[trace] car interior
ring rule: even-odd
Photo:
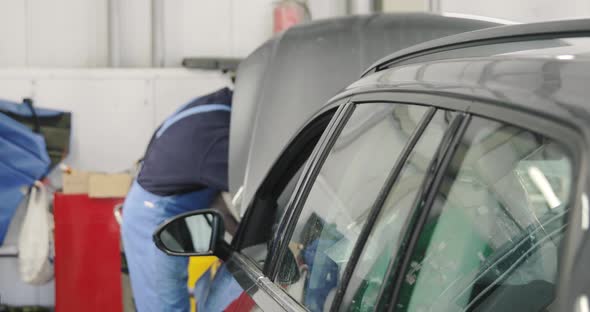
[[[565,220],[571,175],[569,161],[561,147],[549,139],[522,129],[474,117],[445,175],[426,223],[421,232],[400,292],[398,308],[404,311],[428,311],[434,309],[476,311],[513,311],[550,309],[557,271],[559,243],[566,227]],[[303,211],[291,242],[289,257],[294,255],[299,267],[295,273],[292,266],[282,266],[279,280],[294,299],[310,305],[312,310],[325,311],[329,309],[350,250],[367,215],[366,211],[353,217],[349,213],[351,201],[315,195],[313,189],[305,205],[322,208]],[[452,118],[452,112],[439,111],[425,130],[424,140],[419,140],[400,174],[399,182],[391,189],[375,228],[375,238],[370,237],[348,287],[353,290],[344,300],[351,303],[350,310],[371,310],[381,287],[391,257],[395,255],[405,220],[408,216],[445,129]],[[358,115],[349,128],[345,127],[330,152],[337,153],[353,135],[359,137],[384,119],[374,115],[391,116],[392,110],[375,110],[379,113]],[[327,159],[314,185],[322,182],[315,192],[338,193],[331,188],[343,185],[345,178],[332,179],[325,171]],[[316,307],[310,294],[324,291]],[[403,132],[404,117],[395,122]],[[522,296],[523,290],[532,296]],[[400,106],[397,113],[406,107]]]
[[[271,171],[272,175],[268,177],[258,191],[252,204],[253,209],[248,209],[248,213],[244,216],[244,220],[255,220],[259,224],[241,228],[242,234],[241,239],[238,243],[243,253],[255,262],[262,268],[268,255],[268,251],[273,248],[272,243],[276,229],[303,170],[304,164],[308,159],[335,112],[335,108],[326,112],[313,121],[306,130],[293,140]]]
[[[562,148],[550,139],[522,129],[479,118],[473,118],[438,192],[438,197],[422,230],[400,293],[400,308],[409,312],[445,307],[447,311],[503,311],[544,310],[549,308],[553,298],[557,273],[559,244],[566,228],[565,217],[568,206],[571,166]],[[522,296],[528,292],[532,296]]]

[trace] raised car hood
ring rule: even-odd
[[[359,78],[366,68],[382,57],[396,51],[425,41],[459,33],[498,25],[487,21],[447,17],[437,15],[412,13],[408,14],[387,14],[349,17],[325,20],[294,27],[267,42],[240,64],[234,95],[230,139],[229,178],[230,193],[234,194],[243,186],[240,210],[244,210],[274,162],[289,140],[304,123],[340,90]]]

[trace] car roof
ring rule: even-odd
[[[402,50],[397,51],[389,55],[382,58],[366,69],[362,76],[384,69],[402,61],[437,52],[460,49],[468,47],[487,45],[500,42],[521,42],[527,40],[537,40],[545,38],[586,36],[590,35],[590,19],[579,19],[575,20],[565,20],[545,22],[492,27],[463,33],[421,43]]]
[[[396,51],[428,40],[475,29],[496,26],[496,23],[474,19],[456,18],[424,13],[397,13],[347,17],[322,20],[292,28],[266,43],[239,65],[235,89],[230,139],[229,183],[231,193],[235,194],[240,186],[244,185],[242,204],[248,204],[269,170],[289,141],[313,114],[332,96],[357,79],[366,67],[391,51]]]
[[[382,90],[444,95],[459,98],[481,99],[488,103],[522,111],[560,121],[579,129],[589,129],[590,111],[590,88],[590,20],[573,20],[523,25],[506,26],[477,31],[425,43],[388,56],[371,67],[362,78],[348,87],[333,99],[352,96],[356,94]]]

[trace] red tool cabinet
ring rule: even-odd
[[[100,199],[90,198],[86,195],[68,195],[56,193],[54,200],[55,238],[55,274],[56,296],[56,312],[102,311],[119,312],[123,311],[122,294],[120,240],[119,227],[113,215],[113,209],[116,204],[121,203],[124,199]]]

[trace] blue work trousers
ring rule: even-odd
[[[188,312],[190,308],[189,294],[187,287],[188,272],[187,274],[188,258],[171,256],[167,255],[158,249],[153,242],[152,236],[157,227],[166,220],[176,215],[190,211],[208,208],[218,191],[209,188],[189,193],[170,196],[158,196],[143,189],[139,184],[135,182],[125,200],[123,211],[122,238],[130,276],[132,290],[136,307],[138,312],[167,312],[165,311]]]

